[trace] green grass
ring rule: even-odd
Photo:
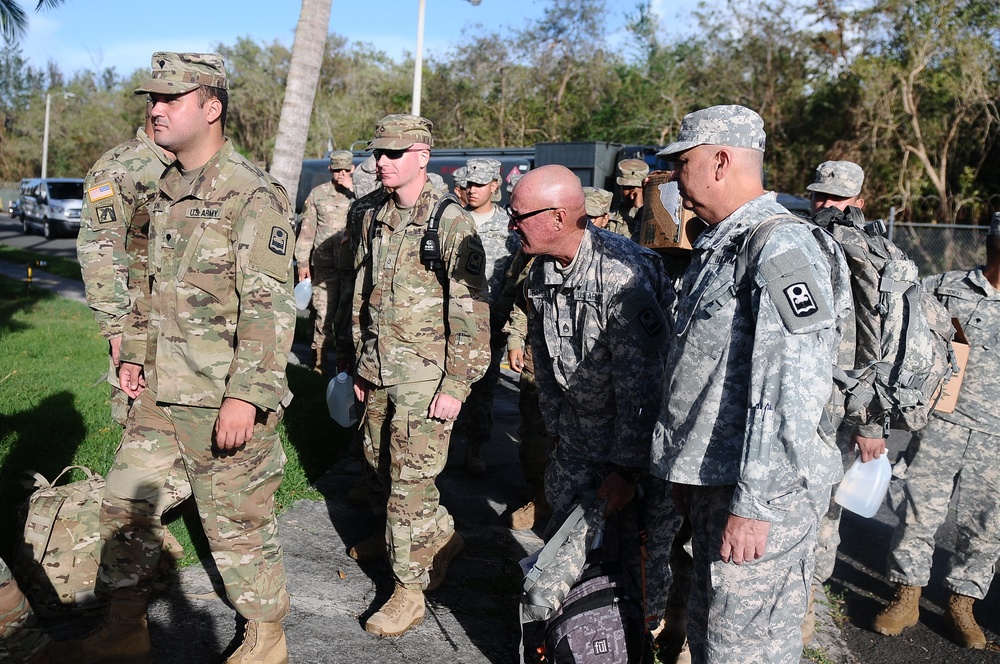
[[[41,261],[47,264],[38,268],[51,274],[77,280],[82,279],[80,266],[75,260],[22,250],[5,245],[0,245],[0,259],[24,265],[37,261]]]
[[[66,466],[79,463],[105,475],[111,465],[122,430],[110,417],[110,387],[104,379],[107,368],[107,343],[100,334],[88,307],[36,288],[28,298],[21,283],[0,277],[0,506],[0,554],[7,558],[20,537],[14,508],[29,495],[18,480],[24,470],[36,470],[51,480]],[[337,460],[350,441],[348,433],[330,422],[325,403],[325,381],[313,372],[289,366],[289,382],[295,397],[279,429],[289,462],[275,502],[282,511],[298,499],[322,499],[312,485]],[[209,554],[190,506],[175,513],[168,527],[186,549],[182,566]],[[83,479],[78,470],[71,479]]]
[[[802,656],[806,661],[813,662],[817,664],[837,664],[834,660],[830,659],[825,652],[821,649],[807,646],[803,648]]]

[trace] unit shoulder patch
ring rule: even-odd
[[[283,283],[288,280],[291,260],[290,251],[294,239],[289,223],[283,216],[273,209],[269,209],[259,224],[250,254],[249,265],[250,269],[255,270],[273,277]]]

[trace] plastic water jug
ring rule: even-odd
[[[869,518],[875,515],[883,501],[889,484],[891,469],[887,454],[882,455],[864,464],[859,455],[846,473],[837,490],[834,499],[841,506],[861,516]]]
[[[342,427],[351,427],[357,420],[354,407],[356,400],[353,388],[353,381],[347,373],[342,372],[329,382],[326,393],[327,403],[330,417]]]
[[[299,282],[293,289],[296,308],[303,311],[307,309],[311,300],[312,294],[312,288],[311,279],[307,278]]]

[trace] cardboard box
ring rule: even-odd
[[[694,241],[706,225],[690,211],[683,208],[676,183],[670,181],[671,172],[658,172],[650,175],[643,189],[643,205],[642,218],[639,235],[639,244],[652,249],[672,253],[690,252]]]
[[[951,320],[957,331],[952,344],[959,370],[942,386],[940,397],[935,406],[935,411],[945,413],[952,413],[955,408],[960,391],[969,356],[970,346],[961,325],[955,317]]]

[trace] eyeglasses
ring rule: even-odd
[[[383,156],[391,160],[399,160],[405,153],[419,151],[419,150],[412,148],[408,148],[406,149],[393,150],[383,149],[377,149],[373,150],[373,154],[376,160],[380,160]]]
[[[504,209],[510,218],[510,224],[519,224],[528,218],[544,212],[562,209],[561,207],[548,207],[521,214],[516,214],[508,204]]]

